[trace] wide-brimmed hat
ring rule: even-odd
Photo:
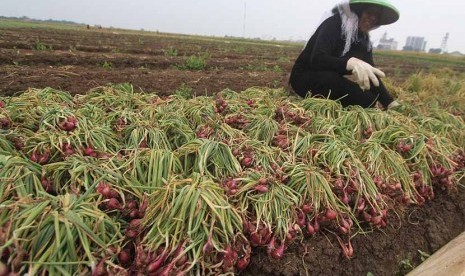
[[[352,7],[353,5],[366,4],[370,4],[378,6],[382,8],[382,10],[378,23],[378,25],[386,25],[391,24],[397,21],[398,20],[400,15],[398,9],[387,0],[350,0],[349,3]]]

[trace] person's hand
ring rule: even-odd
[[[397,101],[395,100],[391,102],[387,107],[387,109],[394,109],[402,105]]]
[[[352,72],[356,79],[357,84],[358,83],[362,90],[370,90],[370,79],[374,86],[379,86],[379,81],[377,77],[385,77],[384,72],[357,58],[353,57],[348,60],[346,67],[347,70]]]

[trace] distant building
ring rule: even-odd
[[[442,52],[441,48],[430,48],[429,51],[429,53],[437,54],[441,54]]]
[[[386,31],[380,40],[378,46],[377,44],[377,49],[388,50],[397,50],[398,42],[396,41],[392,38],[388,39],[387,37],[387,33]]]
[[[408,37],[407,38],[406,44],[403,48],[404,51],[411,51],[424,52],[426,47],[426,42],[424,37],[420,37],[410,36]]]
[[[441,44],[441,48],[430,48],[429,53],[440,54],[446,54],[448,53],[447,44],[449,36],[449,33],[446,33],[442,40]]]

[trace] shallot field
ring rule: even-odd
[[[268,275],[405,275],[439,249],[465,230],[465,59],[446,55],[374,50],[375,63],[388,76],[382,81],[402,105],[394,109],[343,107],[337,102],[321,98],[298,98],[286,84],[292,65],[303,47],[302,43],[228,37],[210,37],[93,27],[1,20],[0,30],[0,275]]]

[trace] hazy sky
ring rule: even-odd
[[[39,19],[48,19],[67,20],[83,23],[134,29],[157,30],[164,32],[222,36],[226,35],[252,37],[284,39],[298,39],[307,40],[325,13],[340,1],[334,0],[181,0],[18,0],[0,0],[0,16],[26,16]],[[399,42],[398,50],[405,45],[407,36],[424,36],[427,42],[426,49],[440,47],[444,35],[449,31],[448,52],[459,51],[465,54],[465,0],[443,0],[439,1],[415,0],[390,0],[401,12],[400,20],[391,25],[384,26],[372,32],[371,36],[375,46],[384,32],[388,32],[388,38],[393,38]]]

